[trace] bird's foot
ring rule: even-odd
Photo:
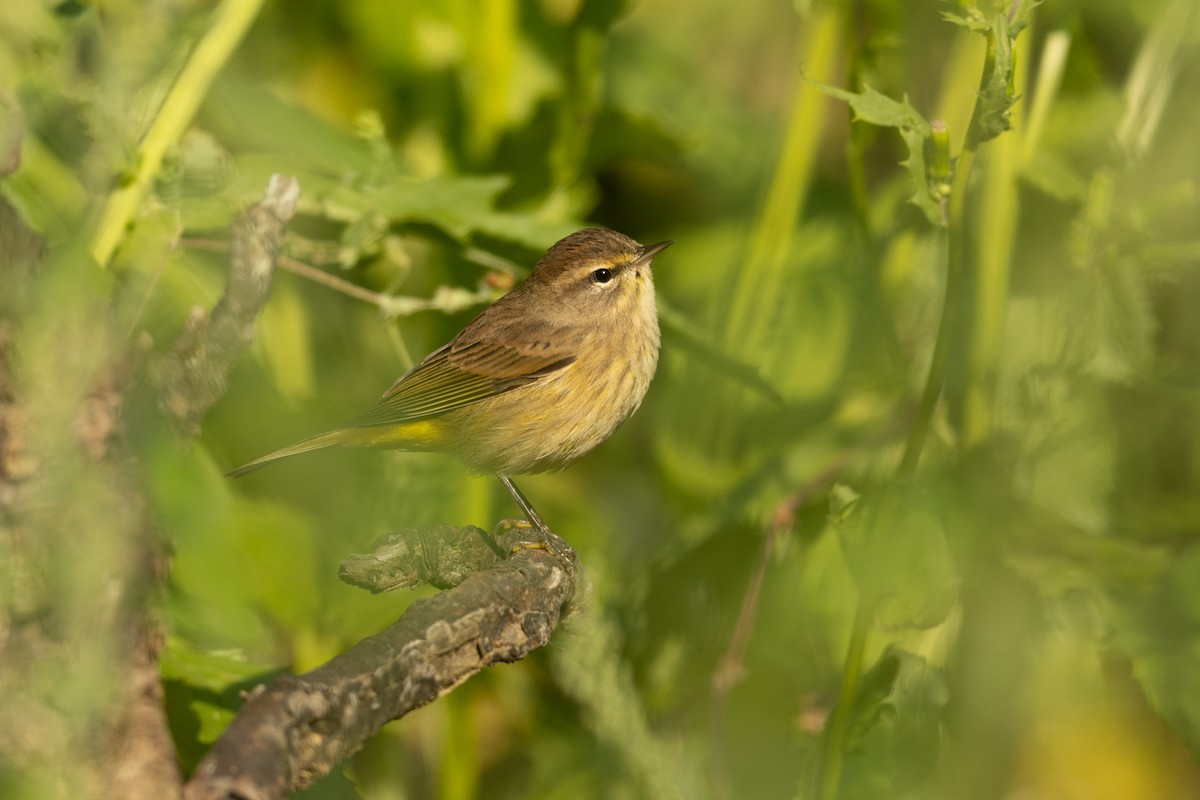
[[[524,550],[542,550],[552,556],[568,571],[574,571],[577,560],[576,552],[568,543],[543,524],[539,525],[527,520],[502,520],[496,527],[493,535],[498,536],[509,533],[514,530],[529,531],[533,533],[533,539],[518,541],[509,548],[509,556]]]

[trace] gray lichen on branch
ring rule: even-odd
[[[528,531],[513,524],[501,523],[503,533],[493,536],[474,526],[461,527],[442,525],[400,529],[380,536],[373,543],[371,553],[351,555],[342,561],[338,576],[345,582],[378,594],[400,588],[413,588],[426,584],[443,589],[459,585],[473,573],[489,568],[506,558],[507,554],[526,546],[530,535]],[[573,553],[568,544],[555,536],[557,546],[565,553]]]

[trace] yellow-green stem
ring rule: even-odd
[[[952,322],[964,270],[965,250],[963,239],[963,224],[965,212],[965,194],[975,156],[975,150],[965,150],[958,162],[947,215],[948,221],[946,242],[947,256],[947,275],[940,326],[919,407],[908,438],[897,476],[901,480],[909,480],[915,473],[943,384],[951,339],[956,327]]]
[[[1010,276],[1019,212],[1017,181],[1022,139],[1016,136],[1002,136],[991,145],[982,168],[976,243],[973,247],[972,297],[968,315],[967,336],[966,388],[963,398],[961,432],[963,448],[969,448],[985,440],[991,432],[995,378],[1002,355],[1004,327]],[[1030,39],[1025,37],[1015,42],[1014,84],[1017,96],[1025,96]],[[1015,104],[1011,112],[1014,128],[1022,129],[1023,105]]]
[[[909,481],[916,470],[936,405],[943,385],[951,337],[957,327],[954,312],[964,269],[965,251],[962,239],[965,213],[965,196],[975,155],[974,150],[967,150],[959,157],[948,211],[947,242],[947,280],[939,330],[922,397],[896,477],[898,481]],[[843,675],[839,701],[829,722],[819,776],[817,796],[820,800],[835,800],[838,794],[845,749],[845,741],[862,671],[867,636],[874,616],[874,602],[860,594],[857,604],[851,637],[843,667]]]
[[[91,253],[101,267],[107,266],[136,214],[148,187],[158,173],[168,149],[179,141],[189,125],[215,77],[231,56],[260,10],[264,0],[224,0],[214,14],[212,26],[198,44],[174,83],[140,144],[132,173],[110,193],[92,238]]]
[[[479,796],[480,770],[478,741],[478,733],[472,711],[473,707],[470,696],[456,691],[442,699],[442,712],[445,725],[443,739],[443,750],[439,769],[437,794],[438,800],[466,800]]]
[[[829,721],[819,776],[818,790],[816,796],[820,800],[837,800],[845,751],[845,741],[861,678],[867,638],[874,616],[874,604],[860,594],[857,604],[843,669],[842,682],[837,703]]]
[[[805,195],[810,188],[812,171],[817,157],[820,134],[826,117],[827,97],[809,81],[798,80],[789,123],[779,160],[748,247],[747,257],[737,276],[723,338],[729,353],[737,355],[761,351],[763,344],[773,333],[771,317],[761,311],[784,292],[791,274],[784,267],[794,239],[794,230],[802,212]],[[832,4],[805,24],[802,46],[805,70],[814,76],[823,76],[833,69],[838,53],[839,33],[842,23],[839,10]]]
[[[485,0],[478,4],[478,24],[474,31],[474,45],[468,55],[471,63],[470,83],[471,99],[471,113],[467,144],[470,155],[478,163],[486,163],[506,126],[513,71],[518,45],[518,9],[514,0]]]
[[[976,101],[961,155],[957,162],[946,215],[946,283],[941,316],[935,345],[920,402],[895,479],[897,483],[907,482],[915,475],[945,379],[951,339],[961,331],[962,284],[966,268],[965,222],[967,194],[978,146],[982,137],[979,126],[980,106]],[[843,676],[839,700],[829,723],[820,769],[817,796],[820,800],[837,800],[847,735],[862,672],[866,641],[874,614],[874,599],[860,594],[857,603],[851,638],[843,668]],[[994,66],[995,52],[990,44],[981,80],[981,90]],[[1005,261],[1004,285],[1007,289],[1007,261]]]

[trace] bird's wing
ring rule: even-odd
[[[458,338],[428,356],[393,384],[383,396],[378,406],[351,421],[347,427],[363,427],[385,425],[436,415],[498,395],[533,382],[574,362],[578,337],[562,331],[547,331],[545,336],[532,337],[519,342]]]

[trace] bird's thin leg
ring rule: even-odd
[[[548,527],[523,494],[507,476],[500,475],[499,479],[522,512],[531,526],[543,535],[549,532]]]
[[[552,532],[526,498],[507,476],[497,476],[514,501],[521,510],[530,526],[536,531],[539,541],[531,544],[519,545],[515,548],[530,547],[537,549],[543,549],[551,555],[568,569],[572,569],[572,562],[573,550],[561,539]],[[563,545],[567,546],[565,553],[561,549]]]

